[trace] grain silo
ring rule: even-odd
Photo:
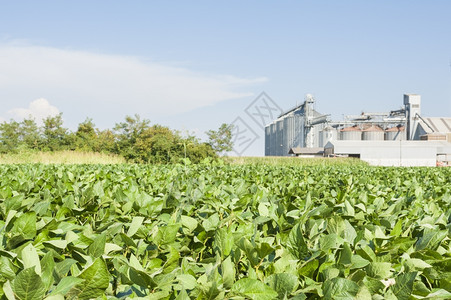
[[[296,106],[279,115],[279,117],[271,123],[266,126],[270,128],[267,136],[265,133],[265,138],[269,141],[267,146],[265,142],[265,154],[273,156],[288,156],[289,149],[299,147],[319,147],[320,132],[324,127],[328,119],[328,115],[321,114],[314,109],[314,99],[312,95],[306,95],[304,103]],[[266,153],[266,149],[270,150]]]
[[[363,130],[362,131],[362,140],[379,140],[383,141],[384,139],[385,134],[383,129],[382,128],[378,126],[373,125]]]
[[[406,134],[405,127],[400,125],[386,129],[385,132],[385,140],[405,140],[406,138]]]
[[[340,130],[340,139],[343,140],[361,140],[362,136],[362,132],[360,128],[357,126],[349,126],[351,127],[346,127]]]
[[[283,151],[282,151],[284,135],[284,126],[283,128],[284,123],[283,119],[278,119],[276,123],[276,137],[275,154],[273,155],[282,156],[283,156]]]
[[[272,127],[269,126],[265,127],[265,156],[269,156],[270,154],[270,139],[271,133],[270,135],[271,128]]]
[[[324,147],[327,143],[333,140],[337,140],[338,134],[337,129],[334,128],[328,125],[327,124],[320,132],[320,136],[319,145],[320,147]]]

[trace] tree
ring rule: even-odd
[[[97,135],[98,139],[97,148],[93,151],[100,152],[111,153],[115,153],[116,145],[116,135],[109,129],[107,129],[102,131],[98,130],[97,131]]]
[[[30,116],[28,119],[24,119],[20,124],[20,139],[24,147],[28,148],[29,149],[39,149],[42,145],[42,139],[40,131],[40,129],[37,125],[35,121],[35,119]]]
[[[176,161],[180,154],[177,150],[177,145],[179,138],[179,136],[167,127],[159,125],[154,125],[146,129],[145,129],[137,139],[135,145],[140,160],[145,162],[160,163],[167,163]]]
[[[232,136],[233,124],[227,124],[223,123],[217,131],[211,130],[207,131],[206,133],[209,139],[208,142],[217,154],[224,153],[233,150],[233,143]]]
[[[43,129],[44,141],[48,150],[53,151],[62,150],[66,148],[68,140],[68,130],[62,126],[63,124],[62,113],[55,116],[50,116],[43,120],[44,124]]]
[[[215,158],[217,158],[217,154],[210,144],[206,143],[201,143],[196,140],[196,142],[188,143],[187,146],[187,158],[189,158],[191,162],[196,163],[198,163],[208,157]]]
[[[86,120],[78,125],[78,128],[75,134],[76,138],[76,150],[93,151],[99,151],[98,146],[98,136],[92,119],[88,118]]]
[[[146,119],[141,120],[140,116],[136,113],[134,117],[126,116],[125,121],[115,125],[114,130],[117,135],[116,152],[124,157],[129,160],[134,160],[139,159],[139,154],[136,149],[135,144],[138,138],[145,130],[149,128],[150,121]]]
[[[0,124],[0,151],[4,153],[16,151],[18,147],[20,139],[20,125],[17,121],[12,120],[8,123],[6,121]]]

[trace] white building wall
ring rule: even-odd
[[[419,148],[415,147],[385,147],[381,147],[367,148],[363,148],[361,154],[360,159],[369,163],[370,165],[379,166],[436,166],[437,154],[436,148],[432,147],[431,148],[423,147]]]
[[[326,144],[325,149],[333,148],[335,155],[360,155],[360,159],[367,162],[372,165],[383,166],[436,166],[438,155],[446,155],[451,152],[451,144],[446,142],[412,141],[333,141]]]

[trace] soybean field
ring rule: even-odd
[[[234,165],[219,161],[194,164],[186,162],[173,165],[50,165],[34,164],[0,165],[0,299],[302,299],[451,299],[451,168],[388,168],[359,165],[323,165],[303,166],[250,164]]]

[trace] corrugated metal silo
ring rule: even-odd
[[[384,140],[385,134],[383,129],[378,126],[377,126],[374,125],[370,127],[363,130],[362,131],[362,140]]]
[[[346,127],[340,130],[340,139],[343,140],[361,140],[362,134],[362,132],[359,127],[355,126],[350,126],[352,127]]]
[[[266,126],[265,129],[265,156],[269,156],[270,154],[270,137],[271,135],[270,126]]]
[[[275,148],[277,136],[276,128],[276,124],[273,122],[272,124],[271,122],[270,129],[271,134],[270,139],[270,155],[272,156],[276,155]]]
[[[304,133],[304,118],[303,116],[299,114],[295,114],[295,137],[293,145],[293,147],[305,147],[304,142],[304,137],[303,139]]]
[[[323,147],[330,141],[337,140],[338,133],[337,130],[332,127],[328,125],[321,130],[319,140],[319,147]]]
[[[283,155],[283,151],[282,146],[283,148],[283,141],[284,129],[283,127],[284,123],[283,119],[279,119],[276,123],[276,135],[275,154],[277,156],[281,156]]]
[[[283,124],[284,131],[284,135],[281,148],[282,148],[282,154],[280,155],[286,156],[288,155],[289,147],[289,146],[293,144],[291,143],[294,138],[295,129],[294,122],[294,117],[292,116],[286,116],[283,121],[284,121],[284,126]]]
[[[397,126],[386,129],[385,134],[385,139],[388,140],[406,140],[406,133],[405,128],[406,127],[398,125],[400,126]]]

